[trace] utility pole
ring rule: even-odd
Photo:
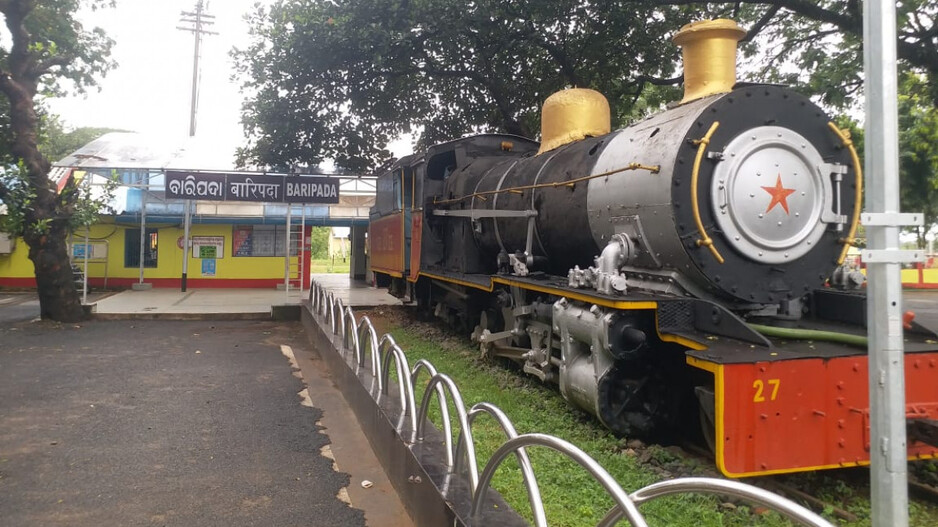
[[[206,13],[207,5],[201,0],[197,0],[194,12],[181,12],[182,17],[180,21],[185,26],[177,26],[177,29],[192,32],[194,36],[194,46],[192,87],[190,113],[189,137],[195,136],[196,126],[196,119],[198,96],[200,47],[202,35],[216,35],[219,33],[206,30],[203,26],[210,26],[214,24],[215,17]]]
[[[197,0],[194,12],[182,12],[180,22],[186,26],[176,26],[180,30],[192,32],[194,36],[193,72],[190,114],[189,136],[194,137],[196,130],[196,119],[198,96],[200,47],[202,36],[208,34],[217,35],[217,32],[209,31],[203,28],[214,24],[214,16],[204,13],[207,6],[202,0]],[[190,215],[191,201],[187,199],[185,203],[183,257],[181,281],[181,292],[187,292],[187,276],[189,255]]]

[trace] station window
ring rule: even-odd
[[[125,267],[136,268],[140,267],[140,229],[125,229]],[[146,235],[144,249],[144,267],[149,268],[153,268],[157,267],[158,248],[158,229],[146,229]]]
[[[282,225],[237,225],[233,227],[232,244],[232,256],[237,257],[281,257],[285,255],[286,239],[286,227]],[[291,248],[291,255],[297,255],[297,248]]]

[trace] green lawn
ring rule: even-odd
[[[388,329],[405,352],[411,365],[421,358],[428,360],[457,383],[467,407],[481,401],[493,403],[507,414],[519,433],[540,432],[555,435],[580,447],[603,466],[628,493],[660,480],[690,475],[714,476],[713,463],[700,461],[666,448],[652,445],[636,451],[629,447],[626,440],[613,437],[591,417],[567,404],[555,390],[519,373],[480,359],[478,350],[465,339],[448,335],[421,324],[405,327],[406,321],[388,321]],[[550,526],[594,526],[612,505],[604,490],[582,469],[556,452],[542,447],[529,448],[529,454],[537,476]],[[693,495],[683,495],[656,500],[641,507],[650,525],[676,527],[781,526],[791,524],[777,514],[720,497]],[[789,484],[816,494],[827,502],[845,506],[860,519],[855,522],[844,522],[825,514],[834,525],[870,526],[868,489],[852,488],[830,472],[790,476]],[[493,485],[513,507],[530,521],[531,515],[519,468],[511,456],[498,471]],[[504,442],[503,434],[491,418],[481,418],[473,427],[480,471],[496,448]],[[936,507],[918,502],[910,506],[910,525],[920,527],[936,525]],[[432,403],[431,420],[440,428],[438,402]],[[415,397],[419,406],[423,391],[421,387]],[[426,386],[427,377],[422,376],[419,385]],[[450,411],[455,426],[455,411]]]
[[[321,259],[312,259],[310,265],[310,273],[314,274],[331,273],[341,273],[348,274],[350,271],[350,259],[346,256],[344,263],[340,257],[333,258]]]
[[[466,344],[455,344],[453,339],[415,334],[410,328],[394,327],[391,332],[412,364],[423,357],[456,381],[467,406],[482,401],[493,403],[507,414],[520,434],[531,432],[549,433],[575,444],[595,459],[629,492],[670,476],[662,469],[655,469],[641,462],[625,441],[612,436],[589,416],[571,407],[553,390],[517,373],[479,359],[477,351]],[[553,526],[586,527],[595,525],[614,503],[585,470],[555,451],[542,447],[527,449],[540,486],[549,524]],[[720,506],[725,500],[702,496],[678,496],[658,500],[641,507],[650,525],[675,527],[732,526],[764,525],[769,526],[790,525],[775,513],[753,514],[749,508],[741,505],[733,508]],[[519,467],[512,456],[498,469],[493,485],[514,509],[531,521],[530,510]],[[504,435],[491,418],[481,418],[472,428],[481,469],[496,448],[504,442]],[[643,455],[651,455],[659,466],[677,464],[682,472],[693,473],[696,469],[664,448],[651,446]],[[434,410],[430,417],[439,428],[440,422],[438,411]],[[419,405],[423,392],[421,388],[415,396]],[[422,376],[420,385],[425,385],[427,378]]]

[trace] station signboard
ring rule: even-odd
[[[339,202],[339,179],[317,176],[297,176],[232,173],[210,173],[175,171],[166,171],[165,194],[166,199],[191,199],[221,201],[236,201],[278,203],[312,203],[335,204]]]

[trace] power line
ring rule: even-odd
[[[200,46],[203,35],[217,35],[217,32],[206,30],[204,26],[210,26],[214,24],[215,16],[206,13],[207,5],[203,0],[197,0],[194,12],[182,12],[180,22],[184,26],[177,26],[177,29],[192,32],[194,37],[194,46],[193,65],[189,136],[194,136],[196,129],[196,119],[199,90],[199,76]]]

